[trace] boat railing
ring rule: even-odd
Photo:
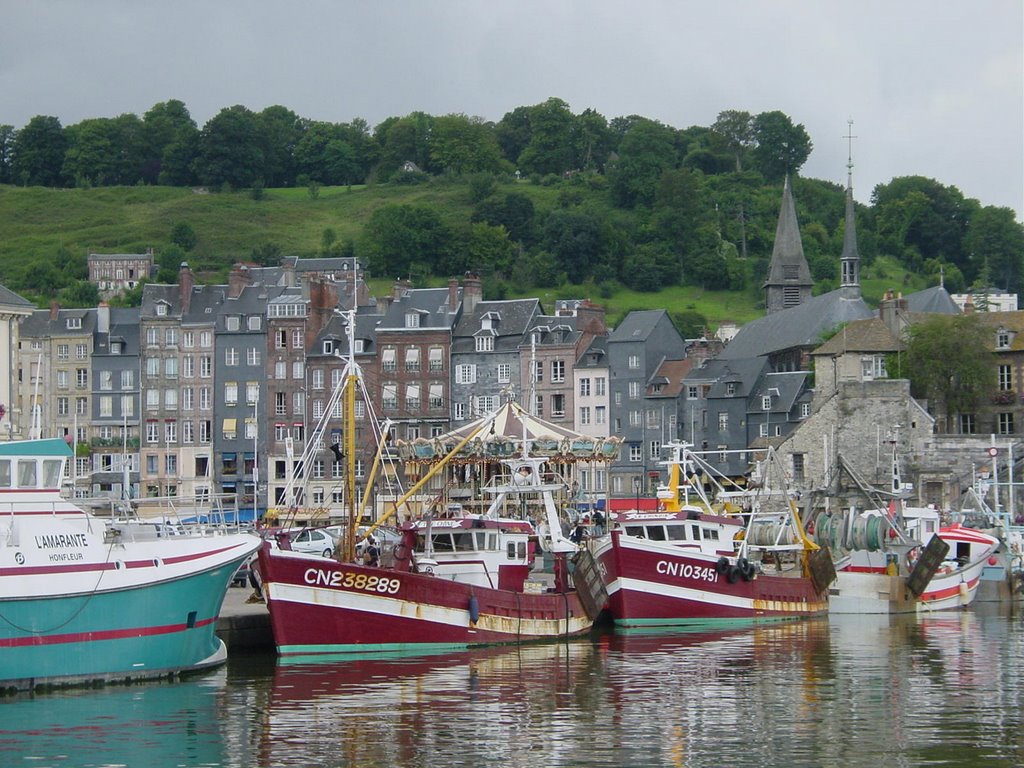
[[[481,570],[487,579],[489,587],[493,589],[495,586],[491,573],[487,566],[487,562],[483,560],[478,560],[460,559],[456,558],[443,560],[437,560],[436,553],[433,559],[434,568],[439,569],[443,567],[450,567],[479,565]]]

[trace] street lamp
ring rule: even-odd
[[[633,479],[634,488],[635,492],[635,509],[639,512],[639,500],[641,493],[642,480],[642,476],[635,476]]]

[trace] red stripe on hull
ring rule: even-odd
[[[53,645],[153,636],[176,633],[185,631],[190,628],[185,624],[176,624],[172,625],[127,628],[114,630],[97,630],[80,633],[70,633],[55,635],[38,635],[4,639],[0,639],[0,648],[6,648]],[[214,622],[215,618],[208,618],[196,622],[193,626],[197,628],[206,626]]]

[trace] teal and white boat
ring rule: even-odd
[[[237,567],[259,547],[260,539],[251,533],[206,527],[169,526],[140,520],[120,521],[92,515],[62,497],[60,490],[65,464],[73,455],[68,445],[58,438],[0,443],[0,688],[26,689],[45,686],[163,677],[221,664],[227,652],[214,630],[227,587]]]

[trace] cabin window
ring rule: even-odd
[[[700,526],[696,525],[692,525],[691,528],[692,533],[691,533],[693,541],[700,541],[701,537],[701,530]]]
[[[0,487],[7,488],[11,487],[12,474],[11,473],[11,460],[5,459],[0,461]]]
[[[706,540],[712,540],[717,541],[719,538],[719,533],[718,529],[712,529],[704,528],[703,535]]]
[[[643,526],[626,526],[626,534],[630,536],[645,538],[645,530]]]
[[[433,550],[437,551],[443,551],[447,552],[454,551],[453,543],[450,535],[446,533],[444,534],[436,535],[432,537]]]
[[[35,460],[25,459],[18,459],[18,486],[22,488],[32,488],[36,487],[36,464]]]
[[[56,488],[60,486],[60,480],[62,472],[62,461],[58,459],[48,459],[43,461],[43,469],[44,487],[51,488]]]
[[[455,549],[459,551],[472,551],[474,548],[474,538],[473,533],[469,532],[465,533],[458,533],[454,534],[455,545]]]
[[[664,526],[657,525],[659,526],[648,526],[646,530],[648,539],[658,541],[666,541],[666,535]]]
[[[686,526],[676,525],[668,527],[669,540],[674,541],[687,541],[687,533]]]
[[[526,559],[526,542],[519,542],[517,545],[517,553],[519,559]]]
[[[506,555],[509,560],[515,559],[516,555],[516,546],[514,542],[508,542],[507,545]]]

